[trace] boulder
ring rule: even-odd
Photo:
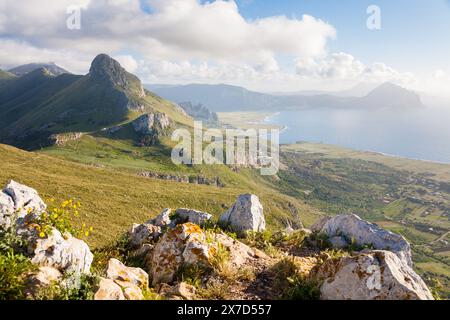
[[[234,239],[223,233],[215,233],[211,235],[211,239],[213,243],[212,246],[218,251],[218,244],[224,247],[229,252],[228,263],[235,269],[237,269],[249,265],[254,265],[254,261],[257,260],[263,261],[264,260],[270,260],[270,257],[263,252],[255,248],[252,248],[239,241]]]
[[[35,189],[29,187],[16,182],[14,180],[10,180],[2,192],[12,198],[14,205],[14,209],[17,213],[17,217],[20,218],[26,217],[27,213],[32,213],[38,215],[42,212],[46,210],[46,205],[40,197]],[[1,201],[5,201],[6,198],[3,196]]]
[[[142,291],[148,288],[148,274],[143,270],[139,268],[127,267],[117,259],[111,258],[108,263],[108,266],[106,272],[108,278],[102,278],[100,284],[99,288],[94,297],[95,300],[143,300],[144,298]]]
[[[170,215],[171,217],[172,210],[168,208],[166,208],[156,217],[147,221],[147,224],[152,224],[156,226],[161,228],[168,227],[171,225],[171,220]]]
[[[314,277],[322,284],[320,288],[321,295],[321,299],[326,300],[432,300],[433,296],[423,281],[404,260],[400,259],[397,255],[389,251],[377,250],[379,251],[367,251],[353,257],[344,257],[337,259],[329,259],[322,264],[314,273]]]
[[[147,288],[149,282],[148,275],[145,271],[140,268],[127,267],[123,263],[116,259],[111,258],[108,263],[108,267],[106,273],[108,278],[115,281],[120,281],[123,287],[128,287],[127,285],[123,285],[126,282],[133,284],[141,288]]]
[[[157,240],[161,234],[161,227],[148,223],[143,224],[133,224],[133,226],[129,233],[129,239],[131,246],[136,247],[140,247],[147,242],[151,242]]]
[[[165,130],[170,127],[171,121],[169,117],[163,113],[157,112],[155,113],[150,113],[142,115],[132,122],[133,127],[136,132],[142,134],[154,134],[161,131],[161,130]]]
[[[178,218],[184,222],[188,222],[199,225],[203,225],[205,223],[211,220],[212,216],[211,214],[191,209],[181,208],[180,208],[176,210],[176,214]]]
[[[3,192],[0,192],[0,227],[6,228],[10,227],[11,224],[13,219],[13,215],[15,211],[14,207],[14,203],[11,197],[7,194]]]
[[[53,267],[65,273],[77,283],[81,274],[90,274],[90,267],[94,257],[85,241],[72,237],[68,232],[63,235],[57,230],[53,229],[49,236],[45,238],[35,238],[31,239],[30,245],[33,251],[32,263],[41,266]]]
[[[94,296],[94,300],[125,300],[125,297],[122,291],[121,287],[112,280],[111,279],[101,278],[100,280],[99,287]]]
[[[162,284],[160,285],[159,294],[160,294],[170,299],[176,299],[181,298],[185,300],[195,300],[196,296],[196,289],[195,287],[184,282],[182,282],[172,286],[170,286],[166,284]]]
[[[177,226],[164,234],[155,246],[150,259],[148,259],[149,268],[152,274],[153,285],[161,283],[168,283],[172,282],[176,273],[180,267],[186,264],[197,265],[209,265],[209,260],[212,254],[212,250],[207,244],[205,235],[199,226],[191,223],[186,223]]]
[[[39,292],[39,289],[50,286],[51,284],[60,282],[63,278],[62,273],[56,268],[40,266],[38,270],[27,275],[26,280],[26,287],[25,292],[27,296],[33,296]]]
[[[378,250],[388,250],[395,253],[411,267],[412,266],[411,251],[409,243],[400,235],[388,231],[374,224],[361,219],[358,215],[350,214],[348,215],[340,215],[332,217],[327,217],[322,219],[312,226],[312,230],[327,235],[330,239],[334,239],[334,243],[339,247],[343,247],[346,241],[348,245],[353,240],[359,246],[369,245]]]
[[[228,225],[241,236],[245,235],[247,231],[253,231],[260,232],[265,230],[265,220],[263,212],[263,208],[257,196],[250,194],[239,195],[237,200],[230,209],[225,212],[219,219],[219,222],[225,225]]]

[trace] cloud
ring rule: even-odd
[[[118,52],[130,49],[145,58],[176,59],[208,59],[239,60],[262,65],[272,70],[276,68],[274,61],[276,54],[291,54],[297,56],[313,56],[325,53],[327,41],[335,36],[336,32],[332,26],[311,16],[305,15],[300,19],[293,19],[282,16],[269,17],[248,21],[239,12],[238,7],[234,1],[218,1],[202,3],[196,0],[145,0],[145,6],[151,9],[150,13],[143,10],[139,0],[77,0],[42,1],[38,7],[33,0],[2,0],[1,11],[9,14],[0,16],[0,36],[25,41],[38,48],[69,48],[84,53],[111,51]],[[73,5],[82,5],[81,30],[67,30],[66,25],[67,14],[66,8]]]
[[[360,61],[351,55],[346,53],[341,52],[332,54],[323,58],[318,59],[310,58],[297,60],[296,65],[297,74],[303,77],[307,77],[318,78],[328,80],[355,80],[369,82],[384,82],[388,81],[406,84],[414,82],[415,78],[413,74],[400,72],[382,63],[377,62],[369,66]]]

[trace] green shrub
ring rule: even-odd
[[[26,273],[34,271],[38,268],[33,265],[27,257],[21,254],[15,253],[11,250],[8,252],[0,252],[0,300],[14,300],[25,299],[24,291],[26,283]]]

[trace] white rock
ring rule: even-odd
[[[397,255],[389,251],[369,251],[353,257],[345,257],[338,259],[329,259],[321,266],[315,274],[316,278],[323,282],[320,289],[321,293],[321,299],[326,300],[433,300],[433,296],[421,278],[403,260],[399,259]]]
[[[176,210],[176,213],[180,219],[184,222],[188,222],[193,223],[198,225],[202,225],[208,221],[210,221],[212,217],[212,215],[208,213],[195,210],[192,209],[180,208]]]
[[[412,266],[411,251],[409,243],[400,235],[388,231],[372,223],[368,222],[353,214],[348,215],[340,215],[332,217],[327,217],[322,219],[314,225],[313,224],[312,230],[320,233],[326,234],[330,239],[337,236],[346,238],[349,241],[353,239],[357,245],[372,245],[374,249],[383,250],[388,250],[394,252],[410,266]]]
[[[210,252],[205,235],[199,226],[189,223],[185,223],[167,231],[161,238],[155,246],[150,257],[148,266],[151,270],[152,274],[153,285],[161,283],[168,283],[172,282],[176,273],[181,266],[185,264],[202,264],[209,265]]]
[[[32,261],[35,265],[52,267],[64,272],[76,282],[74,285],[76,286],[80,276],[83,274],[90,274],[90,267],[93,260],[93,256],[87,244],[83,241],[74,237],[67,233],[63,236],[58,230],[54,229],[48,237],[34,239],[31,244],[34,248]]]
[[[117,281],[128,282],[133,284],[141,288],[148,288],[148,275],[145,271],[140,268],[128,267],[126,266],[117,259],[111,258],[108,263],[107,274],[107,278]]]
[[[237,200],[229,210],[227,211],[220,217],[219,222],[223,224],[228,225],[235,231],[241,235],[245,235],[246,231],[253,231],[260,232],[265,230],[265,220],[263,212],[263,208],[257,196],[250,194],[239,195]]]
[[[125,297],[120,286],[110,279],[101,278],[100,280],[99,287],[94,296],[94,300],[125,300]]]
[[[5,193],[11,197],[14,203],[14,208],[18,213],[18,218],[23,218],[27,214],[28,210],[32,212],[37,215],[46,210],[46,205],[39,196],[36,190],[34,189],[16,182],[14,180],[10,180],[3,191]]]
[[[0,227],[8,228],[11,224],[13,215],[15,210],[14,207],[14,203],[11,197],[7,194],[3,192],[0,192]]]
[[[170,208],[166,208],[156,217],[147,221],[147,224],[152,224],[161,228],[166,227],[167,227],[172,224],[171,223],[170,214],[171,216],[172,211]]]
[[[156,240],[161,234],[161,227],[156,226],[152,224],[144,223],[146,224],[133,224],[133,226],[129,233],[129,238],[130,244],[134,247],[139,247],[143,245],[143,244],[147,242]]]

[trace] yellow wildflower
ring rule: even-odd
[[[42,239],[43,238],[45,237],[45,233],[44,232],[40,232],[39,235]]]

